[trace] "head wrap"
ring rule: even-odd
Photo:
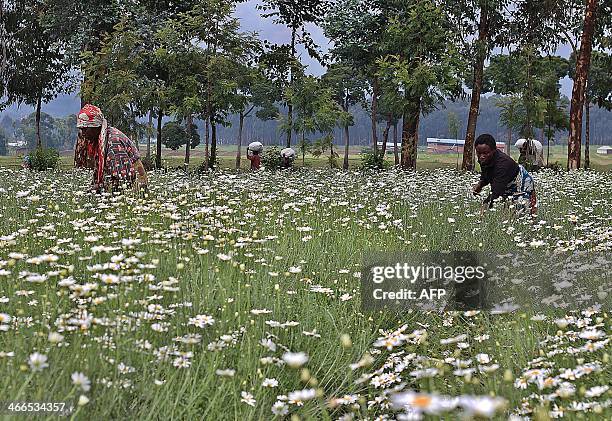
[[[101,186],[103,182],[103,173],[105,165],[105,154],[108,126],[107,121],[99,108],[90,104],[86,104],[79,112],[77,116],[77,128],[97,127],[101,127],[101,129],[97,144],[97,148],[94,152],[97,157],[97,165],[94,182],[97,186]]]

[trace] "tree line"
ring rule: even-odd
[[[398,141],[402,148],[396,159],[403,169],[416,169],[421,120],[448,101],[465,100],[471,104],[464,123],[448,115],[449,132],[466,131],[462,169],[471,170],[474,166],[473,146],[483,93],[495,93],[501,121],[510,140],[515,135],[552,138],[560,131],[568,130],[568,168],[580,168],[583,119],[589,120],[591,106],[612,109],[610,53],[612,0],[548,0],[544,2],[494,0],[261,0],[257,8],[263,17],[290,29],[289,43],[273,44],[252,32],[242,31],[234,12],[239,1],[225,0],[147,0],[66,2],[58,0],[39,0],[31,2],[4,1],[0,3],[0,89],[3,106],[21,102],[35,107],[36,141],[41,146],[41,106],[61,94],[79,89],[82,103],[93,102],[103,109],[110,123],[135,138],[156,134],[155,166],[161,166],[161,146],[165,136],[185,138],[185,165],[189,164],[190,150],[201,141],[193,122],[200,119],[205,152],[204,169],[216,166],[219,133],[231,125],[238,143],[236,165],[240,165],[245,120],[274,121],[283,132],[286,146],[303,147],[315,134],[317,149],[333,149],[334,132],[340,130],[344,145],[344,167],[348,168],[348,150],[358,109],[368,113],[372,152],[383,157],[389,141]],[[327,69],[321,77],[308,76],[297,50],[300,45]],[[325,54],[307,30],[309,24],[320,25],[333,45]],[[561,97],[559,80],[568,75],[574,80],[571,100]],[[570,44],[574,53],[568,60],[553,54],[560,44]],[[587,128],[585,145],[588,149],[590,132]],[[164,127],[164,117],[174,119]]]

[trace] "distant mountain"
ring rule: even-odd
[[[419,129],[419,144],[425,144],[427,137],[452,138],[448,125],[449,113],[455,113],[460,123],[458,133],[460,139],[464,139],[469,108],[469,101],[446,101],[435,111],[421,118]],[[267,145],[280,145],[285,143],[285,134],[280,132],[276,121],[262,121],[253,116],[245,119],[243,133],[243,145],[253,141],[260,141]],[[500,141],[507,141],[508,132],[499,121],[499,108],[495,106],[494,98],[482,96],[476,134],[491,133]],[[591,142],[595,145],[612,145],[612,112],[592,106],[591,111]],[[350,129],[351,145],[371,146],[371,125],[369,115],[360,106],[352,109],[355,124]],[[80,104],[79,97],[64,96],[43,107],[43,111],[55,117],[61,117],[78,112]],[[218,126],[218,144],[235,144],[237,139],[238,115],[230,115],[228,119],[231,125],[227,127]],[[6,115],[15,120],[33,112],[32,108],[23,106],[19,108],[13,106],[0,114],[0,124]],[[343,144],[343,130],[336,129],[334,133],[335,144]],[[194,120],[203,139],[204,123],[200,120]],[[556,136],[556,141],[564,141],[568,134],[560,131]],[[381,140],[385,122],[380,122],[379,127],[379,138]],[[319,134],[309,136],[311,141],[322,136]],[[398,142],[401,142],[401,125],[398,129]],[[511,137],[516,140],[519,136],[514,132]],[[537,130],[536,137],[541,139],[541,133]],[[388,140],[392,143],[392,129]],[[10,128],[6,126],[5,131],[10,134]],[[292,144],[297,144],[294,134]],[[286,110],[281,110],[281,114],[286,114]],[[164,118],[164,123],[171,119]]]
[[[42,111],[55,117],[64,117],[69,114],[76,114],[80,109],[80,98],[76,95],[62,95],[47,104],[42,105]],[[0,113],[0,117],[6,115],[7,115],[14,119],[20,119],[30,114],[36,110],[34,108],[26,105],[17,106],[15,103]]]

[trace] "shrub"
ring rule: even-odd
[[[29,156],[29,165],[31,170],[41,171],[57,169],[59,168],[59,162],[60,158],[57,150],[51,148],[47,148],[37,147]]]
[[[280,153],[280,148],[276,146],[270,146],[265,148],[264,147],[264,151],[261,156],[261,160],[262,166],[269,170],[276,170],[280,169],[281,160]]]
[[[361,168],[371,170],[384,170],[390,168],[391,166],[390,162],[386,161],[381,153],[375,154],[372,149],[363,149],[360,154],[361,162]]]
[[[197,167],[196,172],[199,174],[204,174],[210,172],[208,171],[213,171],[219,168],[220,161],[218,156],[216,156],[214,160],[210,159],[210,157],[209,156],[208,169],[205,168],[205,164],[204,161]]]
[[[155,156],[156,155],[152,154],[148,156],[145,155],[143,158],[141,158],[144,167],[146,171],[150,171],[155,169]]]
[[[557,172],[561,172],[565,171],[565,169],[559,162],[555,161],[554,163],[550,163],[547,165],[543,167],[543,168],[551,170]]]

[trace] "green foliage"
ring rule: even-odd
[[[43,144],[47,147],[62,149],[62,148],[71,148],[77,136],[76,119],[76,115],[70,115],[64,118],[55,118],[48,114],[41,112],[40,119],[40,131]],[[19,122],[17,129],[17,136],[27,142],[28,147],[32,148],[36,146],[37,141],[36,130],[36,113],[32,113]]]
[[[309,139],[302,135],[299,139],[298,145],[298,149],[302,158],[302,165],[305,166],[305,157],[307,153],[311,152],[313,147],[312,143]]]
[[[564,121],[563,106],[559,93],[560,85],[559,80],[567,75],[570,67],[568,60],[561,57],[551,56],[542,56],[532,48],[527,47],[508,55],[497,55],[492,57],[490,65],[487,69],[485,75],[491,85],[494,92],[510,96],[498,103],[502,109],[501,119],[505,126],[514,131],[519,132],[526,137],[533,137],[533,126],[555,131],[564,129],[567,125]]]
[[[509,143],[512,139],[512,132],[517,132],[521,130],[525,117],[525,110],[523,106],[524,104],[520,97],[516,95],[509,95],[511,96],[500,97],[496,99],[495,105],[501,109],[500,116],[500,122],[509,130],[510,134]]]
[[[452,138],[457,139],[459,134],[460,122],[456,113],[451,111],[449,111],[447,115],[448,117],[448,126],[449,134],[450,132]]]
[[[181,146],[186,144],[186,140],[187,136],[185,131],[181,124],[175,121],[167,122],[163,127],[163,131],[164,135],[162,139],[164,146],[173,150],[178,150]]]
[[[168,148],[173,150],[177,150],[183,146],[186,145],[189,138],[191,139],[191,149],[193,149],[200,144],[200,137],[197,131],[197,126],[193,123],[188,131],[181,123],[174,121],[170,121],[163,126],[164,135],[162,139],[163,144]]]
[[[37,147],[29,156],[30,169],[38,171],[42,171],[58,169],[60,160],[59,154],[56,149],[51,148],[47,148]]]
[[[276,146],[266,146],[261,156],[261,164],[266,170],[270,170],[274,171],[279,169],[281,164],[280,148]]]
[[[306,50],[311,57],[323,62],[323,56],[306,27],[307,24],[319,24],[322,20],[330,6],[331,2],[327,0],[263,0],[262,4],[258,5],[257,8],[263,11],[262,17],[272,17],[274,23],[284,25],[292,31],[292,42],[301,44]],[[291,57],[296,58],[295,44],[289,46],[292,48]]]
[[[340,0],[335,2],[326,15],[323,27],[326,36],[335,41],[330,51],[331,55],[339,61],[346,63],[350,66],[363,72],[370,78],[376,73],[376,60],[382,56],[384,48],[381,38],[386,24],[387,16],[381,10],[381,1],[374,4],[366,0]]]
[[[361,160],[360,168],[366,170],[373,170],[377,171],[389,169],[391,167],[391,163],[385,160],[385,158],[382,154],[378,153],[371,149],[363,149],[360,154],[360,162]]]
[[[295,90],[288,89],[286,94],[291,100],[295,108],[295,114],[292,126],[296,133],[303,134],[312,134],[317,132],[327,134],[331,132],[338,123],[345,124],[350,121],[350,114],[342,110],[337,102],[333,99],[331,89],[327,87],[318,79],[308,75],[295,84]],[[281,128],[286,130],[289,128],[286,120],[282,120]]]
[[[339,168],[338,160],[337,160],[339,156],[335,150],[334,151],[333,136],[330,134],[316,140],[312,146],[312,153],[315,157],[319,157],[327,151],[329,151],[328,162],[331,168]]]
[[[0,84],[0,109],[7,105],[15,103],[24,103],[32,106],[36,106],[54,99],[57,95],[70,89],[72,78],[69,72],[69,64],[64,53],[65,45],[57,33],[44,26],[43,22],[45,15],[42,2],[27,2],[8,8],[9,12],[6,20],[2,18],[2,50],[8,53],[6,64],[2,61],[2,80]]]
[[[585,97],[589,102],[597,105],[598,107],[612,110],[612,54],[600,51],[592,51]],[[575,66],[570,66],[569,76],[574,80],[575,74]],[[576,58],[573,52],[569,61],[575,64]]]
[[[114,26],[114,31],[104,39],[100,52],[96,54],[90,51],[83,53],[86,64],[83,71],[89,76],[81,85],[81,95],[102,109],[110,125],[119,128],[133,137],[135,141],[142,135],[146,134],[146,126],[138,122],[138,118],[143,116],[149,111],[151,98],[155,91],[154,83],[145,76],[144,71],[146,63],[146,57],[149,53],[146,49],[147,43],[144,38],[144,34],[140,33],[134,23],[125,19]]]
[[[401,1],[387,2],[394,15],[384,33],[384,42],[389,53],[376,61],[379,67],[378,74],[386,86],[385,94],[392,97],[388,100],[392,104],[391,108],[418,118],[418,114],[431,112],[437,104],[447,97],[457,97],[462,91],[458,76],[461,64],[457,50],[453,43],[455,33],[447,18],[433,1],[421,1],[408,8]]]

